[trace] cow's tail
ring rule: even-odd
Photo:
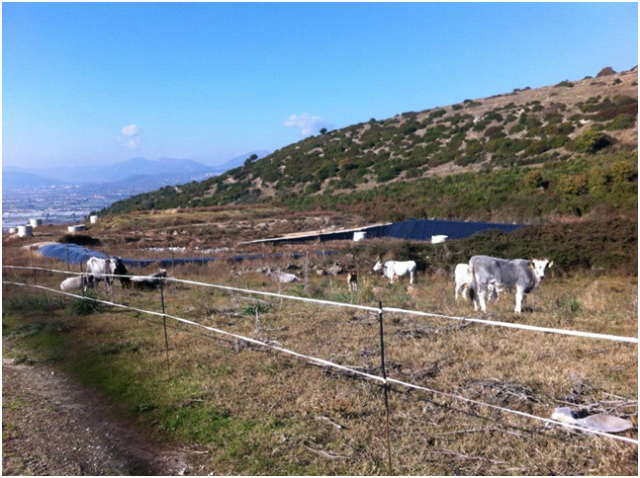
[[[474,303],[477,298],[477,287],[478,289],[475,271],[473,265],[469,265],[469,273],[471,277],[471,281],[469,287],[469,299]]]

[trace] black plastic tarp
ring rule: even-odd
[[[128,266],[143,267],[154,264],[164,267],[175,265],[191,263],[203,263],[218,260],[230,260],[238,262],[245,260],[250,260],[263,259],[269,257],[273,257],[277,258],[285,256],[295,258],[299,258],[304,255],[300,253],[285,254],[281,253],[274,253],[270,254],[253,254],[239,255],[221,258],[216,256],[185,258],[140,259],[122,258],[123,263]],[[104,253],[73,244],[64,244],[57,243],[53,244],[49,244],[39,247],[39,253],[46,257],[58,259],[63,262],[67,262],[67,253],[69,264],[79,264],[87,262],[92,257],[105,258],[107,257]],[[317,251],[315,255],[331,255],[337,251]]]
[[[461,239],[486,230],[498,230],[507,233],[526,226],[521,225],[492,223],[438,220],[409,220],[401,222],[385,225],[369,227],[363,227],[362,231],[366,232],[366,238],[380,238],[389,237],[409,240],[430,241],[433,235],[446,235],[450,239]],[[321,242],[339,240],[353,240],[354,230],[347,232],[342,231],[319,233],[315,235],[282,239],[273,242],[281,244],[292,244],[316,241]]]
[[[476,222],[451,221],[443,220],[409,220],[405,221],[367,229],[367,238],[375,238],[388,237],[399,238],[409,240],[430,240],[433,235],[446,235],[450,239],[460,239],[468,237],[476,233],[488,230],[499,230],[505,233],[511,232],[524,226],[522,225]]]

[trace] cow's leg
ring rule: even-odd
[[[478,298],[480,303],[480,307],[483,313],[487,311],[486,303],[486,299],[487,291],[485,290],[478,290]]]
[[[516,299],[515,312],[519,314],[521,313],[522,309],[522,304],[524,297],[524,289],[518,286],[516,288]]]
[[[415,280],[414,276],[414,272],[412,270],[410,273],[410,284],[414,284]]]

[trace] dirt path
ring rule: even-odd
[[[122,421],[114,419],[109,406],[95,394],[88,391],[53,367],[45,365],[29,365],[15,364],[12,359],[3,359],[2,392],[3,413],[2,433],[3,475],[158,475],[211,474],[203,465],[207,456],[198,452],[170,449],[165,445],[154,443]]]

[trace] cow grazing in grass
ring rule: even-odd
[[[486,310],[487,294],[493,290],[498,293],[505,289],[516,289],[516,296],[515,313],[521,313],[524,296],[539,287],[545,275],[545,269],[554,265],[547,259],[539,260],[535,259],[530,261],[521,259],[507,260],[485,256],[473,256],[469,262],[472,278],[468,294],[474,303],[474,309],[478,311],[478,304],[484,313]]]
[[[86,291],[88,287],[93,287],[93,276],[87,274],[83,274],[83,275],[75,277],[71,277],[66,279],[61,282],[60,287],[61,290],[67,292],[74,290],[82,289]]]
[[[285,283],[300,282],[300,278],[293,274],[285,273],[278,271],[272,271],[269,267],[268,270],[267,275],[272,279],[280,283]]]
[[[387,261],[383,265],[379,257],[373,269],[376,272],[383,271],[383,275],[389,279],[389,283],[393,284],[395,276],[399,278],[408,275],[410,284],[414,284],[415,280],[415,274],[417,265],[415,261]]]
[[[167,276],[167,272],[166,269],[161,269],[160,271],[149,276],[131,276],[131,282],[134,287],[141,289],[153,290],[159,287],[164,280]]]
[[[91,257],[87,262],[86,273],[92,275],[94,279],[93,283],[95,287],[100,282],[104,280],[109,290],[111,290],[113,282],[116,278],[114,276],[125,276],[129,274],[124,264],[120,258],[116,257],[103,258]],[[123,288],[130,286],[131,282],[130,277],[117,277],[120,281]]]

